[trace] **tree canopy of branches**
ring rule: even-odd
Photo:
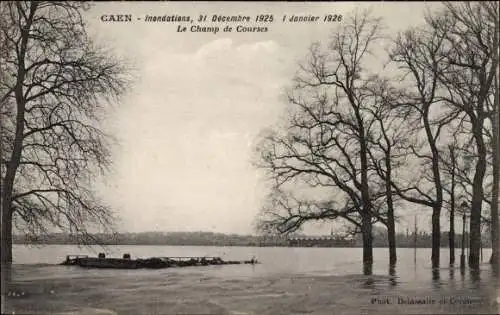
[[[406,63],[419,67],[412,72],[430,73],[426,80],[432,80],[432,84],[436,86],[433,92],[434,100],[444,108],[449,108],[453,111],[466,114],[471,127],[471,135],[474,140],[475,158],[475,166],[472,187],[470,222],[470,241],[469,264],[472,268],[479,268],[481,236],[480,230],[483,202],[485,194],[483,187],[486,179],[488,145],[484,136],[490,128],[493,110],[493,102],[494,94],[493,81],[498,68],[498,2],[486,2],[476,3],[464,2],[459,4],[447,3],[443,12],[427,16],[427,24],[426,33],[421,36],[421,40],[409,40],[406,46],[411,46],[413,50],[419,50],[422,45],[436,39],[435,46],[430,49],[420,56],[415,56]],[[426,84],[424,77],[415,75],[415,86],[422,86]],[[489,118],[490,124],[485,124]]]
[[[399,203],[412,203],[432,209],[432,265],[437,268],[440,262],[441,214],[443,206],[450,209],[450,243],[453,247],[454,213],[457,203],[468,202],[470,206],[470,268],[478,268],[482,223],[490,224],[493,243],[493,256],[498,255],[498,120],[498,7],[498,2],[447,4],[438,12],[427,14],[424,25],[399,33],[389,48],[389,65],[395,69],[391,78],[386,79],[370,74],[367,65],[368,56],[380,36],[380,21],[365,14],[354,13],[352,19],[333,34],[326,47],[316,44],[312,45],[306,62],[301,65],[288,99],[288,114],[283,125],[266,134],[259,143],[260,165],[275,185],[260,215],[261,229],[275,228],[280,232],[294,231],[310,220],[344,219],[363,235],[363,262],[371,262],[371,227],[376,221],[387,225],[390,248],[395,221],[394,210]],[[297,193],[305,186],[309,190],[317,189],[320,193]],[[369,61],[383,63],[375,58]]]
[[[396,188],[401,197],[408,201],[432,208],[432,233],[433,237],[432,258],[433,267],[438,267],[440,259],[440,220],[443,201],[443,191],[439,157],[440,153],[439,143],[445,126],[457,117],[457,111],[443,109],[437,100],[439,87],[438,74],[444,66],[440,61],[443,49],[441,45],[443,37],[429,32],[425,29],[413,29],[400,34],[396,40],[391,52],[391,60],[398,66],[406,80],[402,80],[404,85],[408,80],[407,92],[403,104],[395,104],[398,108],[405,111],[408,125],[415,130],[420,131],[424,140],[420,145],[411,144],[412,156],[420,161],[421,180],[411,187],[406,188],[410,193],[404,194],[400,188]],[[427,63],[433,65],[427,68]]]
[[[111,226],[113,216],[111,211],[97,196],[92,188],[96,174],[105,171],[109,163],[109,144],[111,139],[103,132],[99,124],[106,106],[124,92],[129,80],[129,73],[123,62],[113,57],[108,51],[93,44],[86,32],[82,12],[82,3],[66,2],[5,2],[1,3],[1,61],[2,73],[0,85],[1,109],[1,192],[2,220],[1,243],[2,267],[9,265],[12,260],[12,231],[14,224],[21,231],[34,234],[44,233],[54,228],[85,236],[89,229]]]
[[[288,99],[290,106],[288,119],[282,129],[275,130],[266,136],[260,144],[261,160],[260,166],[266,169],[278,188],[297,180],[307,187],[325,191],[326,198],[312,202],[281,192],[272,194],[265,226],[277,226],[280,232],[294,231],[306,221],[342,218],[353,224],[363,237],[363,261],[367,264],[372,264],[372,224],[379,221],[387,225],[387,195],[392,196],[392,192],[387,194],[387,187],[378,178],[371,164],[370,147],[375,146],[376,128],[384,119],[382,102],[383,80],[370,75],[366,70],[366,60],[380,35],[380,20],[372,18],[365,12],[358,13],[337,32],[332,37],[326,48],[316,44],[312,45],[306,62],[301,65]],[[385,134],[385,147],[380,141],[376,144],[383,149],[392,145],[389,134]]]

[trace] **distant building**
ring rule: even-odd
[[[342,238],[334,236],[312,236],[308,237],[307,236],[303,237],[292,237],[288,238],[288,246],[295,247],[352,247],[356,242],[352,239]]]

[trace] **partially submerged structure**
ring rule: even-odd
[[[77,266],[88,268],[100,268],[123,269],[142,269],[140,268],[157,269],[175,267],[201,266],[216,265],[253,264],[258,264],[257,260],[253,258],[251,260],[239,261],[225,261],[219,257],[156,257],[131,259],[130,254],[124,254],[122,258],[107,258],[104,253],[99,253],[98,257],[90,257],[86,255],[67,255],[65,261],[60,265]]]

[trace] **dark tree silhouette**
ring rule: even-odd
[[[489,262],[498,270],[500,267],[500,238],[499,213],[498,209],[499,205],[500,179],[500,111],[499,82],[498,71],[497,69],[494,88],[495,90],[493,107],[492,130],[493,135],[492,138],[493,160],[493,178],[492,191],[491,214],[491,224],[492,254]],[[499,59],[498,52],[495,57],[495,58]],[[497,22],[497,34],[498,32],[498,20]]]
[[[443,187],[449,197],[449,201],[445,202],[445,206],[449,211],[449,256],[449,264],[454,266],[455,260],[455,222],[456,208],[459,206],[457,201],[458,191],[457,187],[458,183],[459,153],[458,154],[459,148],[457,148],[458,142],[454,136],[454,143],[448,146],[448,151],[441,156],[443,168]]]
[[[491,106],[494,93],[493,80],[498,68],[498,2],[492,2],[447,4],[445,10],[438,15],[431,16],[427,19],[431,32],[442,39],[439,62],[447,65],[440,71],[436,72],[438,80],[443,87],[442,98],[446,104],[466,113],[470,121],[477,156],[473,181],[470,221],[470,241],[469,264],[470,268],[479,268],[481,240],[481,230],[482,205],[485,193],[483,187],[487,170],[487,154],[488,148],[484,137],[487,119],[492,117],[493,111]],[[436,68],[435,63],[421,60],[427,69]],[[498,208],[492,210],[492,219],[498,220]],[[498,221],[492,226],[492,231],[497,231]],[[493,232],[493,241],[497,243],[497,232]],[[496,255],[498,246],[494,245],[493,255]]]
[[[432,208],[432,267],[440,267],[441,214],[443,206],[450,210],[450,263],[454,263],[455,219],[457,212],[470,212],[470,267],[478,268],[481,239],[481,224],[489,224],[493,246],[492,262],[498,263],[498,244],[499,131],[498,124],[498,2],[478,3],[447,3],[441,12],[426,15],[425,25],[400,33],[390,50],[390,65],[399,68],[401,75],[387,83],[365,71],[365,61],[370,46],[378,37],[379,21],[356,15],[352,22],[333,35],[326,50],[317,44],[312,46],[308,62],[301,66],[293,91],[289,96],[290,116],[286,124],[270,133],[260,144],[262,166],[276,182],[276,192],[269,194],[270,206],[263,211],[270,219],[262,224],[278,225],[284,231],[296,230],[306,221],[342,218],[353,225],[363,236],[365,262],[371,262],[372,225],[376,220],[388,226],[390,261],[395,263],[394,216],[396,199]],[[280,190],[285,183],[289,187],[303,185],[328,191],[325,198],[308,199],[293,192]],[[459,209],[461,204],[468,204],[472,209]],[[397,125],[402,132],[397,132],[393,125]]]
[[[312,46],[306,63],[301,65],[293,90],[289,95],[290,117],[282,130],[270,133],[259,146],[261,153],[261,165],[276,182],[278,186],[297,178],[311,187],[331,188],[330,196],[326,201],[312,205],[296,199],[295,206],[306,207],[311,216],[295,214],[287,210],[289,220],[284,220],[284,229],[289,230],[288,223],[295,227],[308,219],[317,218],[317,213],[323,213],[322,217],[342,217],[359,227],[363,240],[363,260],[365,264],[373,264],[372,243],[372,227],[374,220],[387,221],[381,214],[385,208],[383,200],[385,193],[384,185],[372,179],[376,174],[370,167],[370,137],[376,122],[370,109],[376,101],[370,88],[371,81],[365,69],[366,59],[375,42],[379,39],[380,20],[370,18],[368,13],[353,15],[352,20],[335,33],[325,50],[318,43]],[[282,203],[282,209],[293,209],[290,204]]]
[[[368,141],[372,144],[369,153],[372,162],[372,166],[382,181],[381,186],[385,187],[384,194],[387,210],[387,230],[389,250],[389,256],[390,266],[397,262],[395,230],[395,209],[400,198],[393,188],[393,184],[395,180],[395,175],[403,166],[407,166],[406,159],[406,148],[409,144],[411,137],[409,130],[406,126],[406,122],[405,115],[401,115],[392,107],[401,96],[401,92],[391,86],[389,81],[374,76],[370,79],[371,83],[368,88],[374,101],[373,107],[368,109],[371,113],[375,122],[375,127]]]
[[[84,237],[90,227],[109,226],[112,222],[112,213],[94,194],[92,187],[96,172],[104,171],[109,164],[108,138],[99,124],[105,106],[123,92],[128,81],[128,75],[123,63],[113,57],[109,52],[94,45],[87,35],[81,13],[83,4],[71,2],[2,2],[1,7],[1,55],[2,75],[0,85],[1,108],[2,182],[2,207],[1,256],[2,270],[12,263],[12,233],[13,223],[24,232],[38,234],[46,232],[53,227]]]
[[[443,201],[443,191],[440,164],[440,156],[439,141],[444,127],[457,117],[458,111],[444,109],[437,100],[438,84],[438,75],[442,66],[439,62],[441,54],[443,37],[435,34],[428,34],[424,29],[414,29],[398,35],[391,53],[391,58],[405,74],[401,84],[408,86],[404,100],[394,105],[406,114],[408,127],[416,132],[420,131],[425,141],[409,145],[410,153],[421,162],[423,176],[416,182],[422,185],[412,185],[403,188],[399,185],[393,185],[399,195],[405,200],[432,208],[432,232],[433,242],[431,258],[433,267],[439,267],[440,257],[440,218]],[[430,68],[426,66],[427,61],[435,65]],[[430,191],[424,187],[433,187]]]

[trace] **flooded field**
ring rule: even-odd
[[[13,283],[6,301],[6,312],[20,314],[256,314],[474,314],[482,313],[499,314],[497,284],[486,262],[491,251],[485,250],[481,274],[461,273],[459,268],[448,268],[447,250],[442,251],[442,268],[434,273],[429,267],[430,249],[418,249],[415,264],[413,249],[398,249],[398,266],[393,270],[388,270],[387,249],[375,249],[375,262],[372,276],[362,276],[361,250],[356,248],[296,248],[121,246],[106,249],[108,256],[120,257],[124,252],[138,257],[161,256],[218,256],[228,260],[244,260],[255,256],[263,264],[175,268],[158,270],[88,270],[77,267],[55,265],[64,259],[66,254],[94,254],[105,250],[60,246],[32,247],[16,246],[14,252]]]

